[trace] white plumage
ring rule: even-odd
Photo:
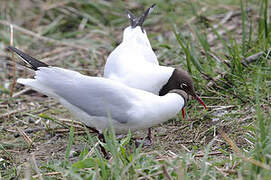
[[[123,35],[123,39],[119,46],[116,47],[111,53],[107,59],[104,69],[104,77],[116,81],[118,81],[128,86],[139,89],[147,91],[153,93],[157,95],[164,95],[173,89],[181,89],[194,98],[199,102],[206,108],[206,106],[204,103],[196,94],[191,76],[185,71],[181,69],[177,69],[170,67],[160,66],[156,56],[152,49],[146,33],[142,25],[147,16],[152,10],[155,5],[153,5],[145,11],[139,19],[135,17],[132,13],[128,11],[128,18],[130,19],[131,25],[124,30]],[[185,113],[183,108],[183,118]]]
[[[128,27],[124,30],[123,36],[123,40],[117,48],[113,50],[107,59],[104,70],[104,77],[117,81],[121,82],[131,87],[151,92],[155,94],[159,94],[160,88],[167,83],[173,72],[174,68],[170,67],[160,66],[159,65],[157,58],[152,49],[150,43],[148,39],[145,30],[143,33],[139,26],[135,27],[136,28]]]
[[[88,126],[93,127],[100,131],[109,127],[109,115],[112,119],[112,123],[117,133],[126,132],[129,130],[145,129],[157,124],[164,122],[173,117],[184,107],[184,100],[182,96],[177,93],[170,93],[164,96],[158,96],[148,92],[132,88],[118,82],[103,78],[86,76],[74,71],[64,69],[55,67],[40,67],[36,72],[35,79],[18,79],[18,83],[21,83],[56,99],[67,108],[81,121]]]

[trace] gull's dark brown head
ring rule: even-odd
[[[206,106],[202,100],[197,96],[195,91],[194,88],[193,81],[189,73],[183,70],[175,69],[173,73],[167,83],[162,88],[159,93],[160,96],[162,96],[174,89],[180,89],[184,91],[189,95],[190,95],[204,106],[205,110],[206,108]]]

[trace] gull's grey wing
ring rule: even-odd
[[[109,115],[114,119],[122,123],[126,123],[130,117],[128,113],[129,109],[132,107],[131,98],[135,97],[135,93],[130,93],[131,89],[117,82],[113,82],[110,80],[102,78],[85,76],[77,72],[54,67],[50,67],[46,64],[26,54],[15,47],[9,46],[8,49],[16,53],[23,58],[24,61],[31,66],[32,69],[36,71],[36,79],[19,79],[18,82],[29,86],[49,96],[57,98],[62,98],[69,103],[79,108],[91,116],[95,116],[106,117]]]
[[[131,12],[129,10],[125,11],[127,12],[127,15],[130,21],[130,24],[132,28],[136,27],[137,25],[137,19],[135,15]]]
[[[129,110],[132,106],[131,100],[134,98],[134,93],[130,93],[131,89],[117,82],[114,82],[111,80],[103,78],[85,76],[77,72],[54,67],[44,68],[43,67],[36,71],[35,81],[42,85],[36,89],[47,87],[49,89],[41,91],[46,93],[46,91],[55,93],[58,96],[64,99],[71,104],[81,109],[88,114],[92,116],[98,116],[107,117],[109,113],[109,115],[114,119],[122,123],[126,123],[129,119]]]
[[[152,6],[145,11],[138,20],[137,25],[138,27],[139,25],[142,29],[142,33],[143,31],[143,27],[142,27],[144,22],[147,17],[152,11],[153,9],[156,5],[157,4],[152,4]]]

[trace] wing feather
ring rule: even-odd
[[[77,72],[55,67],[41,67],[36,73],[35,79],[22,79],[18,80],[18,82],[32,87],[37,90],[47,95],[55,97],[59,97],[63,98],[68,102],[77,107],[81,109],[88,114],[92,116],[98,116],[107,117],[109,112],[111,117],[121,123],[126,123],[129,119],[129,111],[133,104],[133,100],[136,96],[129,87],[122,85],[122,84],[108,79],[96,77],[85,76]]]

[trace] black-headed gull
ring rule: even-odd
[[[109,127],[109,116],[112,120],[112,124],[117,133],[127,132],[130,128],[131,131],[148,128],[164,122],[173,117],[185,106],[187,99],[187,95],[184,91],[177,89],[171,90],[164,96],[159,96],[149,92],[129,87],[117,81],[105,78],[85,76],[77,72],[57,67],[52,67],[34,58],[9,45],[8,49],[18,54],[35,71],[35,75],[34,79],[18,79],[17,82],[24,85],[29,86],[35,90],[54,98],[73,113],[81,122],[88,126],[96,129],[101,132],[105,129]]]
[[[154,6],[153,5],[145,11],[140,17],[141,18],[136,18],[132,13],[128,11],[128,17],[130,20],[130,26],[125,29],[123,33],[123,39],[120,45],[115,48],[111,53],[107,59],[104,69],[104,77],[117,81],[121,82],[131,87],[154,93],[154,94],[162,96],[166,94],[173,89],[181,89],[194,98],[198,101],[206,108],[206,106],[204,103],[196,94],[191,76],[184,70],[159,65],[156,55],[153,51],[143,26],[144,21]],[[184,109],[183,111],[183,117],[184,115]]]

